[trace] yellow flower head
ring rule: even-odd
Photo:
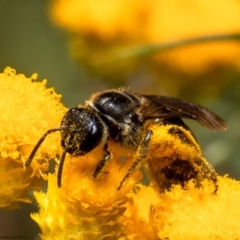
[[[240,30],[240,19],[239,15],[240,11],[240,7],[239,3],[233,0],[220,0],[217,5],[215,2],[207,3],[200,0],[191,3],[189,2],[180,3],[176,0],[168,2],[161,0],[152,0],[148,1],[144,0],[140,2],[136,0],[126,0],[118,1],[106,0],[99,2],[92,0],[71,0],[67,1],[61,0],[52,0],[51,14],[55,23],[73,32],[78,32],[91,35],[107,40],[107,41],[118,38],[127,40],[132,39],[144,42],[158,42],[168,40],[200,35],[215,32],[215,33],[230,32],[235,32]]]
[[[213,185],[206,181],[203,184],[203,188],[196,188],[192,182],[189,182],[187,190],[183,190],[180,186],[174,186],[172,190],[161,195],[159,199],[159,203],[151,209],[151,223],[155,230],[159,239],[186,240],[196,239],[199,240],[212,239],[216,240],[235,239],[240,239],[239,224],[240,209],[238,205],[240,198],[240,183],[226,176],[224,177],[218,177],[219,189],[217,194],[212,194],[213,189]]]
[[[208,176],[205,171],[209,168],[215,173],[202,156],[201,151],[195,139],[188,131],[176,125],[162,126],[155,125],[151,128],[154,133],[150,148],[150,154],[145,164],[150,169],[152,185],[147,186],[137,183],[142,176],[138,170],[125,181],[119,191],[117,187],[136,158],[135,154],[129,156],[117,145],[109,140],[109,150],[112,154],[112,159],[105,167],[98,179],[94,179],[92,175],[102,157],[103,145],[101,144],[91,152],[82,157],[72,157],[67,155],[63,169],[62,188],[57,187],[56,175],[49,175],[48,189],[47,193],[34,192],[41,210],[31,216],[38,223],[42,230],[41,235],[42,239],[147,239],[225,239],[234,235],[235,239],[239,239],[237,228],[239,222],[233,206],[240,200],[240,183],[226,177],[217,179],[218,189],[217,194],[215,182],[207,180]],[[156,174],[165,168],[167,156],[169,166],[175,158],[181,157],[183,162],[187,161],[191,162],[199,174],[195,181],[185,182],[184,186],[175,184],[167,189],[159,188],[157,181],[161,175]],[[169,130],[173,127],[182,132],[181,138],[177,139],[177,135],[169,134]],[[224,214],[227,201],[231,204],[230,211]],[[120,157],[126,154],[127,158],[125,164],[122,163]],[[194,158],[200,158],[202,162],[195,165]],[[232,220],[225,221],[225,215]],[[202,184],[196,186],[198,179]],[[210,174],[209,179],[213,181]]]
[[[59,96],[52,90],[45,87],[46,81],[40,82],[33,81],[36,77],[27,78],[23,75],[17,75],[13,69],[7,68],[0,76],[1,86],[0,91],[1,97],[0,109],[2,114],[0,120],[0,145],[1,149],[0,162],[0,201],[1,207],[15,208],[19,202],[30,202],[27,193],[30,189],[36,190],[41,188],[42,178],[48,178],[48,189],[46,193],[34,191],[35,196],[40,208],[38,213],[32,214],[32,218],[38,223],[41,229],[41,238],[46,240],[77,239],[153,239],[181,239],[240,239],[239,228],[239,222],[240,211],[238,206],[240,199],[240,183],[227,177],[217,177],[218,191],[215,191],[216,183],[208,173],[207,169],[214,172],[202,156],[201,151],[196,141],[189,131],[176,125],[164,126],[155,124],[151,128],[154,133],[150,148],[150,152],[145,164],[149,169],[151,174],[150,179],[152,183],[148,187],[138,183],[142,176],[140,170],[136,170],[123,184],[122,188],[118,190],[119,184],[126,174],[136,157],[135,153],[124,152],[116,143],[109,141],[109,150],[112,154],[112,159],[107,164],[98,178],[94,179],[92,175],[103,154],[103,143],[84,156],[74,157],[67,154],[62,175],[62,186],[58,189],[56,173],[47,175],[45,173],[48,169],[48,160],[54,158],[56,154],[61,155],[59,134],[51,134],[40,147],[30,167],[23,171],[22,165],[26,160],[37,141],[47,130],[60,125],[61,120],[66,110],[59,102]],[[170,162],[179,156],[182,160],[191,162],[194,166],[194,170],[200,173],[194,181],[189,181],[181,185],[174,183],[166,188],[161,188],[158,181],[161,176],[157,170],[165,169],[164,160],[169,157]],[[126,156],[125,164],[121,159],[122,155]],[[194,162],[195,157],[200,157],[201,161]],[[168,132],[172,126],[174,131]],[[202,184],[195,184],[199,180]]]
[[[102,144],[86,155],[78,157],[72,157],[68,155],[66,157],[62,175],[62,184],[61,188],[57,188],[57,182],[56,175],[49,176],[48,189],[48,193],[34,193],[40,206],[40,212],[32,215],[33,219],[41,226],[43,239],[103,239],[108,237],[113,239],[117,239],[126,235],[125,230],[125,225],[128,218],[124,214],[127,208],[129,197],[126,195],[131,192],[136,182],[140,180],[141,176],[140,171],[136,171],[131,178],[123,186],[120,191],[117,188],[128,169],[132,161],[132,157],[129,156],[125,165],[121,164],[119,149],[114,143],[109,143],[109,149],[114,157],[106,166],[100,176],[96,179],[93,178],[93,173],[102,156],[103,150]]]
[[[124,48],[127,48],[130,55],[135,53],[135,49],[131,51],[131,47],[140,45],[170,42],[177,40],[189,39],[201,36],[235,33],[240,33],[240,6],[239,1],[231,0],[223,0],[207,2],[202,0],[180,2],[176,0],[169,1],[159,0],[142,1],[130,0],[115,1],[109,0],[98,2],[93,0],[52,0],[51,11],[51,15],[55,23],[70,32],[72,37],[72,54],[84,65],[90,66],[91,73],[96,73],[107,77],[111,76],[111,80],[116,77],[116,70],[121,74],[127,74],[142,65],[141,61],[136,62],[138,57],[145,61],[143,65],[148,67],[154,72],[159,73],[159,66],[162,74],[166,65],[178,70],[182,73],[187,73],[193,76],[218,66],[227,66],[231,64],[238,67],[240,50],[239,46],[239,42],[230,41],[207,43],[203,43],[187,47],[183,47],[173,51],[156,53],[153,57],[145,59],[136,53],[135,57],[126,62],[127,57],[122,60],[120,56],[124,52]],[[181,81],[186,81],[183,76]],[[200,79],[202,84],[203,78]]]
[[[55,93],[53,89],[46,89],[46,80],[39,82],[35,81],[37,75],[33,74],[29,79],[22,74],[16,74],[15,70],[8,67],[0,75],[0,94],[1,98],[0,103],[0,110],[1,114],[0,123],[0,207],[14,208],[19,206],[19,202],[31,202],[27,192],[30,190],[36,190],[42,188],[43,179],[47,178],[46,172],[48,171],[48,160],[55,157],[60,150],[59,145],[55,143],[58,137],[57,135],[50,136],[43,145],[29,168],[23,172],[23,165],[37,141],[45,131],[50,128],[58,126],[64,113],[66,110],[60,102],[60,96]]]

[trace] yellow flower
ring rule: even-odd
[[[159,201],[159,196],[153,187],[149,186],[145,186],[139,183],[135,192],[128,194],[129,198],[128,206],[125,213],[126,217],[127,217],[125,225],[125,232],[129,239],[157,239],[156,235],[155,230],[151,224],[150,215],[152,206],[156,205]]]
[[[16,74],[15,70],[8,67],[0,75],[0,110],[1,114],[0,123],[0,207],[5,208],[14,208],[19,207],[19,202],[31,202],[28,191],[33,190],[37,190],[42,188],[43,179],[47,180],[48,160],[55,157],[60,150],[59,145],[54,143],[59,136],[55,135],[49,137],[38,152],[31,166],[24,173],[23,165],[37,141],[45,131],[50,128],[58,126],[64,113],[66,110],[60,102],[60,96],[55,93],[53,89],[46,89],[46,80],[39,82],[35,81],[37,75],[33,74],[29,79],[22,74]]]
[[[156,185],[145,186],[140,183],[136,184],[142,176],[138,170],[126,180],[119,191],[116,189],[137,156],[129,155],[124,165],[120,158],[123,153],[117,145],[110,141],[108,146],[113,158],[106,166],[98,179],[91,177],[102,156],[102,144],[85,156],[73,157],[67,155],[63,171],[62,187],[58,188],[55,174],[49,176],[47,193],[34,192],[40,208],[39,213],[32,214],[32,218],[38,223],[42,231],[41,238],[45,240],[52,239],[158,239],[229,239],[240,239],[238,228],[240,222],[238,218],[240,211],[234,210],[240,199],[240,183],[227,177],[218,177],[218,191],[215,195],[215,183],[205,180],[196,189],[196,182],[190,181],[183,188],[179,185],[173,185],[169,191],[160,191]],[[154,133],[150,148],[150,152],[154,151],[152,161],[161,161],[157,156],[169,156],[173,158],[177,156],[186,157],[190,162],[196,157],[201,157],[201,151],[195,140],[190,134],[185,136],[192,143],[188,146],[172,135],[168,134],[170,128],[174,126],[158,126],[154,125],[152,129]],[[200,165],[199,174],[206,167]],[[157,168],[162,163],[156,163]],[[178,128],[184,131],[182,127]]]
[[[238,204],[240,197],[240,183],[226,176],[224,177],[218,177],[219,190],[217,194],[212,194],[213,186],[207,181],[204,182],[202,188],[196,188],[192,182],[189,182],[187,190],[183,190],[178,186],[174,186],[172,190],[161,195],[159,199],[159,203],[152,208],[151,215],[151,223],[154,227],[158,235],[159,239],[186,240],[196,239],[199,240],[212,239],[216,240],[235,239],[240,239],[239,224],[240,209],[239,209]]]
[[[140,180],[141,176],[140,171],[136,171],[130,179],[123,186],[119,192],[117,189],[118,185],[127,171],[132,161],[130,155],[125,165],[122,165],[119,153],[118,152],[119,159],[116,153],[120,148],[113,143],[109,143],[109,150],[115,157],[107,165],[97,180],[92,177],[94,171],[98,163],[102,157],[102,144],[85,156],[73,157],[67,155],[63,170],[62,186],[58,189],[57,184],[56,175],[50,175],[48,182],[48,190],[47,194],[35,192],[36,198],[40,206],[40,212],[32,215],[33,219],[38,223],[42,231],[42,239],[105,239],[103,238],[118,239],[126,235],[125,230],[126,222],[129,219],[123,214],[126,210],[129,200],[127,193],[131,192],[136,182]]]
[[[157,42],[175,39],[186,38],[192,36],[197,36],[209,33],[213,33],[235,32],[240,30],[240,6],[238,2],[231,0],[220,0],[217,4],[214,2],[208,3],[198,0],[193,3],[187,2],[179,4],[179,2],[175,0],[168,2],[161,0],[142,1],[130,0],[116,1],[106,0],[102,2],[97,2],[93,0],[71,0],[67,1],[61,0],[52,0],[51,14],[55,23],[73,32],[79,32],[82,34],[94,35],[107,41],[118,38],[131,42],[129,39],[137,40],[140,42]]]
[[[56,173],[48,175],[48,189],[46,193],[34,191],[34,194],[39,205],[39,212],[32,214],[32,218],[37,222],[41,229],[41,238],[45,240],[78,239],[127,239],[131,240],[180,239],[240,239],[239,224],[240,209],[237,207],[240,200],[240,183],[227,177],[217,177],[218,191],[214,193],[216,186],[214,181],[201,180],[201,184],[196,184],[198,180],[190,181],[183,186],[174,184],[168,190],[156,188],[156,174],[162,162],[153,162],[163,160],[158,156],[170,157],[170,161],[177,156],[181,157],[190,162],[196,157],[200,157],[205,165],[195,169],[201,174],[201,168],[206,174],[204,167],[209,166],[202,157],[200,148],[189,132],[175,125],[165,126],[154,124],[151,128],[154,133],[150,146],[150,154],[145,164],[151,171],[151,186],[145,186],[139,183],[142,175],[140,170],[136,170],[123,184],[121,189],[117,190],[120,183],[128,171],[136,157],[135,153],[124,152],[116,143],[109,141],[109,150],[112,154],[112,159],[104,168],[97,180],[92,177],[93,172],[102,157],[103,143],[84,156],[74,157],[67,154],[63,170],[62,181],[62,186],[58,189]],[[13,208],[17,206],[19,202],[31,202],[27,195],[27,191],[41,189],[41,185],[48,169],[48,160],[54,158],[56,154],[61,155],[59,134],[51,134],[40,147],[30,167],[24,172],[22,165],[38,140],[46,130],[58,126],[66,110],[59,101],[59,96],[51,89],[46,89],[46,81],[40,82],[34,81],[36,74],[29,78],[17,73],[12,68],[6,68],[0,76],[1,85],[0,92],[1,96],[0,109],[2,114],[0,120],[0,147],[1,151],[0,162],[0,199],[1,207]],[[183,134],[168,134],[171,127],[177,128]],[[122,155],[126,155],[126,162],[122,162]],[[152,167],[155,163],[154,172]]]
[[[135,50],[135,46],[147,45],[158,44],[203,36],[236,33],[240,33],[240,2],[234,0],[204,1],[200,0],[180,2],[176,0],[169,1],[159,0],[143,1],[129,0],[116,1],[108,0],[98,2],[91,0],[52,0],[51,9],[51,15],[54,23],[70,32],[71,40],[71,54],[93,74],[115,82],[122,81],[136,72],[144,73],[148,70],[152,75],[162,82],[165,77],[167,82],[161,84],[171,89],[185,81],[185,84],[201,74],[215,72],[215,77],[211,76],[215,88],[218,83],[221,87],[225,83],[220,73],[217,79],[215,71],[219,72],[224,67],[234,66],[239,69],[240,43],[236,41],[224,41],[208,42],[186,46],[168,51],[151,54],[145,58],[140,54],[142,49]],[[209,85],[209,78],[199,76],[199,87]],[[175,81],[174,77],[178,77],[180,81]]]

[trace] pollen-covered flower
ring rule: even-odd
[[[58,189],[56,175],[50,175],[48,181],[48,189],[47,193],[41,193],[35,192],[36,199],[40,207],[40,212],[31,216],[40,225],[42,239],[122,239],[126,239],[127,233],[126,226],[129,221],[129,217],[124,214],[129,205],[130,198],[129,194],[141,177],[140,171],[136,171],[121,189],[117,190],[118,186],[128,169],[132,161],[130,155],[125,164],[121,164],[121,159],[117,157],[116,151],[118,150],[118,147],[110,143],[108,148],[115,157],[106,166],[103,171],[97,179],[93,178],[93,173],[97,165],[102,158],[103,148],[101,144],[95,149],[86,155],[78,157],[72,157],[67,155],[65,161],[62,176],[62,186]],[[117,154],[120,158],[120,153]]]
[[[184,239],[221,239],[240,239],[239,227],[240,208],[237,207],[240,200],[240,183],[226,176],[215,178],[215,172],[202,156],[201,150],[196,140],[189,131],[176,125],[166,125],[157,124],[149,125],[154,134],[150,143],[148,156],[143,163],[150,171],[150,186],[145,186],[139,182],[142,177],[141,171],[137,169],[126,179],[119,190],[119,185],[122,181],[138,156],[140,149],[133,153],[123,149],[113,141],[108,140],[108,149],[112,157],[95,180],[93,173],[103,156],[104,148],[104,142],[100,143],[95,149],[83,156],[76,156],[66,155],[61,176],[58,173],[58,165],[53,174],[46,174],[48,167],[48,160],[56,156],[62,154],[59,134],[52,134],[48,136],[39,149],[30,167],[23,171],[23,165],[37,141],[46,131],[59,125],[66,110],[59,101],[60,97],[51,89],[46,88],[46,81],[40,82],[35,81],[36,75],[28,78],[21,74],[17,75],[13,69],[7,67],[0,76],[1,87],[0,92],[1,96],[0,109],[2,114],[0,120],[0,147],[1,151],[0,160],[0,201],[1,207],[12,208],[17,207],[19,202],[31,202],[27,195],[28,190],[39,190],[44,179],[48,179],[48,188],[46,193],[37,191],[34,192],[39,208],[39,212],[32,214],[32,218],[37,222],[41,229],[41,239],[47,240],[76,239],[127,239],[131,240]],[[187,168],[182,172],[181,164],[174,167],[173,163],[178,157],[184,161],[193,164],[193,169]],[[181,181],[187,174],[189,170],[199,173],[194,176],[192,181]],[[61,189],[57,184],[57,180],[61,177]],[[170,178],[179,180],[167,184]]]
[[[23,165],[37,141],[47,129],[59,126],[62,116],[66,110],[60,102],[60,96],[56,94],[52,88],[46,89],[46,79],[41,82],[36,81],[37,75],[35,74],[28,78],[21,74],[16,74],[15,70],[8,67],[0,75],[0,110],[1,114],[0,121],[0,207],[5,208],[14,208],[18,207],[20,202],[31,202],[27,191],[41,189],[43,181],[47,179],[48,164],[48,160],[55,157],[56,154],[59,153],[58,135],[51,135],[42,146],[31,165],[25,172],[23,169]]]
[[[66,156],[62,174],[62,186],[58,189],[57,184],[58,174],[50,175],[48,179],[48,189],[47,193],[34,192],[40,208],[39,213],[32,214],[32,218],[38,223],[41,229],[41,238],[46,240],[51,239],[151,239],[227,239],[240,239],[238,228],[240,210],[234,211],[240,199],[240,183],[227,177],[218,177],[217,181],[218,191],[216,192],[215,182],[201,179],[201,185],[196,186],[196,181],[190,181],[183,186],[179,184],[174,184],[163,192],[155,185],[145,186],[138,182],[141,177],[139,169],[130,176],[118,191],[118,186],[136,158],[136,154],[128,155],[120,147],[109,140],[109,150],[112,154],[112,159],[107,163],[99,177],[95,180],[93,173],[102,157],[103,151],[103,143],[87,154],[79,157]],[[179,139],[169,133],[169,129],[176,126],[156,126],[151,127],[154,133],[150,150],[155,152],[151,154],[153,161],[160,161],[164,160],[156,157],[162,154],[164,158],[170,157],[170,159],[179,156],[185,157],[190,161],[196,157],[201,157],[201,151],[195,140],[189,132],[185,139],[182,134]],[[199,165],[204,173],[208,165]],[[124,163],[120,157],[125,154],[127,157]],[[160,173],[162,169],[155,169],[155,174]],[[157,162],[155,167],[159,168],[162,164]],[[183,128],[178,128],[187,135]],[[144,164],[149,167],[148,160]],[[152,181],[154,176],[152,175],[149,180]],[[177,152],[175,156],[173,149]]]
[[[240,223],[240,209],[238,205],[240,198],[240,182],[226,177],[218,177],[219,190],[218,190],[217,194],[213,194],[214,186],[207,181],[203,182],[203,186],[200,188],[196,188],[194,182],[189,182],[186,190],[177,185],[173,187],[171,191],[165,193],[160,195],[158,204],[151,209],[151,224],[155,230],[159,239],[186,240],[196,239],[201,240],[212,239],[216,240],[235,239],[240,239],[239,225]]]

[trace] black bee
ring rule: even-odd
[[[196,119],[199,123],[213,131],[223,130],[227,129],[226,123],[219,117],[208,109],[196,104],[191,103],[172,97],[131,93],[128,89],[120,88],[121,89],[103,91],[92,95],[85,105],[72,108],[64,115],[60,127],[48,130],[37,143],[25,164],[26,167],[29,166],[37,150],[48,134],[58,131],[61,131],[61,143],[63,150],[58,169],[57,182],[59,187],[61,187],[61,177],[65,156],[67,153],[74,156],[85,155],[97,147],[100,143],[104,143],[103,152],[103,156],[93,173],[94,178],[98,177],[107,163],[111,159],[111,154],[108,150],[108,140],[112,140],[118,143],[120,147],[127,149],[132,152],[138,151],[137,158],[120,184],[118,188],[119,190],[126,178],[137,168],[144,159],[151,157],[151,153],[149,153],[149,145],[154,134],[150,127],[152,124],[158,126],[171,126],[168,130],[168,134],[180,138],[184,144],[195,145],[194,136],[191,140],[185,133],[195,136],[180,118]],[[189,159],[175,159],[171,156],[169,156],[171,164],[165,170],[156,164],[157,168],[150,164],[153,173],[164,188],[169,188],[169,184],[176,183],[182,184],[190,179],[195,178],[198,173],[198,169],[193,165],[199,165],[204,171],[203,175],[212,180],[216,183],[216,174],[213,168],[207,162],[200,159],[192,161]],[[160,176],[167,179],[160,181]],[[162,152],[159,152],[159,161]]]

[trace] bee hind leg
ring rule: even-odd
[[[127,173],[122,180],[119,185],[117,189],[118,190],[120,190],[123,184],[128,177],[132,175],[132,173],[140,167],[141,163],[146,157],[149,147],[149,142],[150,144],[151,137],[153,133],[152,130],[148,130],[146,134],[139,147],[139,154],[138,158],[134,161],[132,165],[129,169]]]
[[[199,158],[201,159],[195,159],[194,163],[197,165],[204,178],[206,178],[211,181],[212,181],[215,187],[213,194],[216,194],[218,190],[218,185],[217,174],[215,170],[210,163],[209,163],[203,158]]]

